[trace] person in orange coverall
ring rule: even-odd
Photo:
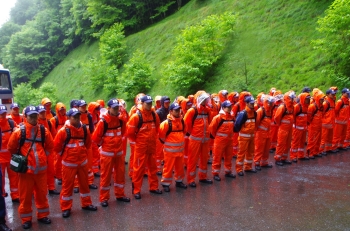
[[[235,132],[239,133],[238,142],[239,140],[239,150],[237,155],[236,166],[236,171],[239,176],[244,176],[243,169],[245,173],[246,172],[250,172],[255,173],[258,171],[252,168],[255,147],[254,140],[254,135],[256,128],[256,112],[254,111],[254,107],[255,101],[253,97],[248,95],[243,99],[246,104],[245,109],[237,115],[235,124],[234,129]]]
[[[19,202],[18,181],[18,174],[10,169],[11,154],[7,148],[8,143],[10,137],[14,130],[17,125],[11,118],[6,118],[7,110],[6,106],[0,103],[0,130],[2,138],[2,141],[0,153],[0,162],[2,173],[2,185],[1,192],[5,197],[7,194],[5,191],[5,171],[7,170],[10,186],[10,194],[13,202]]]
[[[134,158],[135,146],[135,142],[129,139],[130,149],[129,165],[129,169],[128,174],[131,179],[133,175],[133,168]],[[131,118],[131,116],[137,112],[138,108],[141,108],[141,97],[145,95],[146,94],[140,93],[135,97],[134,102],[135,103],[133,106],[130,110],[129,113],[129,118]]]
[[[257,111],[256,125],[255,142],[255,153],[254,157],[255,169],[260,171],[262,167],[268,168],[272,168],[272,165],[268,163],[270,145],[271,143],[271,136],[270,131],[272,114],[273,106],[276,99],[272,96],[265,95],[261,97],[263,104]]]
[[[120,105],[119,109],[119,113],[120,113],[119,117],[125,124],[126,125],[129,119],[129,115],[126,109],[127,109],[126,102],[122,99],[118,99]],[[124,159],[124,163],[127,164],[129,163],[126,161],[127,147],[127,140],[126,133],[124,133],[122,143],[122,147]]]
[[[56,116],[52,117],[50,120],[50,122],[52,126],[52,134],[53,138],[55,137],[58,130],[64,126],[66,119],[67,121],[66,112],[66,107],[62,102],[61,104],[60,102],[56,104]],[[61,157],[59,153],[53,152],[54,157],[55,175],[56,178],[59,186],[62,184],[62,161]]]
[[[23,123],[23,118],[20,114],[19,111],[20,109],[18,104],[17,103],[13,103],[12,105],[11,103],[10,110],[11,110],[9,116],[8,114],[8,118],[12,118],[16,123],[17,125],[21,123],[22,121]]]
[[[221,166],[221,161],[224,157],[224,165],[225,177],[231,178],[235,178],[235,176],[232,172],[232,143],[234,123],[234,118],[232,114],[232,106],[231,101],[227,100],[221,103],[221,109],[219,112],[219,114],[214,117],[210,124],[209,129],[212,138],[216,138],[214,140],[214,152],[212,169],[212,173],[215,181],[220,181],[221,179],[219,175]]]
[[[92,146],[92,171],[95,177],[100,177],[99,169],[100,163],[100,156],[97,144],[93,142],[91,146]],[[94,127],[95,128],[97,124],[100,119],[100,113],[101,105],[96,102],[90,102],[88,105],[88,111],[92,118],[92,122]]]
[[[190,187],[196,187],[195,179],[196,175],[196,168],[200,158],[199,167],[199,181],[203,183],[212,184],[212,180],[207,178],[207,167],[210,135],[209,132],[209,125],[211,118],[210,95],[203,91],[198,91],[195,95],[194,102],[195,106],[188,110],[184,118],[187,130],[190,135],[189,140],[189,154],[187,170],[187,181]]]
[[[277,109],[283,102],[283,95],[281,91],[280,90],[276,90],[274,93],[275,102],[272,111],[271,125],[270,129],[271,139],[270,153],[272,153],[276,150],[278,133],[279,126],[274,122],[275,112],[276,114]]]
[[[51,109],[51,104],[52,106],[51,100],[48,98],[43,98],[41,102],[41,106],[42,105],[45,107],[46,111],[46,115],[47,119],[50,119],[56,115]]]
[[[103,207],[107,207],[110,196],[111,178],[113,171],[114,187],[114,193],[117,201],[130,202],[130,198],[126,197],[124,192],[125,182],[125,159],[123,152],[122,140],[126,129],[126,123],[119,118],[120,112],[119,114],[120,105],[118,99],[110,99],[107,104],[108,106],[108,111],[98,123],[92,137],[93,141],[100,146],[101,181],[100,182],[100,202]]]
[[[22,221],[22,227],[25,229],[29,229],[32,225],[32,209],[33,191],[34,193],[34,199],[37,209],[37,218],[39,222],[50,225],[51,221],[48,217],[49,213],[49,205],[47,197],[47,155],[49,155],[53,152],[54,145],[52,137],[49,131],[45,128],[44,134],[42,134],[41,125],[38,124],[38,112],[36,106],[28,106],[25,110],[26,121],[19,127],[21,128],[14,131],[11,136],[7,147],[10,153],[14,155],[18,151],[23,155],[28,155],[28,169],[26,173],[19,173],[19,181],[20,205],[18,209],[20,217]],[[22,131],[25,131],[26,142],[21,147],[19,146],[21,138]],[[43,136],[45,141],[43,145]]]
[[[47,157],[48,161],[47,166],[48,164],[47,175],[47,181],[49,193],[51,195],[59,195],[60,193],[55,187],[55,179],[54,174],[55,176],[54,165],[54,155],[50,155]],[[50,121],[46,117],[46,110],[44,106],[40,105],[38,105],[37,108],[39,115],[38,119],[38,123],[44,126],[51,134],[52,135],[53,126]]]
[[[96,211],[97,207],[92,204],[88,180],[88,150],[91,146],[91,136],[86,125],[82,123],[80,119],[81,113],[78,109],[72,108],[67,113],[68,119],[63,128],[60,129],[57,134],[54,141],[54,148],[57,153],[61,153],[62,159],[62,189],[60,197],[60,205],[63,218],[66,218],[70,216],[73,202],[72,196],[75,178],[76,174],[78,176],[79,182],[81,205],[82,209],[92,211]],[[68,131],[70,134],[70,138],[67,143]]]
[[[164,144],[164,167],[161,182],[165,192],[170,192],[170,186],[172,182],[173,170],[175,170],[174,174],[175,176],[176,187],[182,188],[186,189],[188,187],[182,182],[185,176],[183,163],[184,143],[184,135],[186,131],[185,125],[180,111],[181,106],[177,103],[172,103],[169,108],[169,113],[166,120],[161,123],[159,130],[159,137],[160,141]]]
[[[244,102],[245,97],[251,95],[251,93],[246,91],[240,92],[238,102],[233,106],[232,111],[235,118],[238,116],[239,112],[245,109],[246,105],[245,100]],[[239,149],[239,145],[238,138],[239,134],[236,132],[235,131],[233,138],[233,157],[237,157],[237,156]]]
[[[307,160],[310,158],[307,156],[305,156],[305,145],[306,139],[307,125],[309,120],[307,111],[310,104],[310,101],[311,97],[309,93],[305,92],[300,94],[298,103],[294,105],[294,116],[295,122],[294,120],[292,136],[293,137],[291,145],[290,156],[293,162],[297,162],[298,159],[303,160]]]
[[[349,89],[345,88],[342,91],[342,95],[340,99],[336,102],[335,109],[335,118],[334,131],[332,149],[334,151],[344,150],[344,141],[346,137],[348,123],[349,117],[349,96],[350,92]]]
[[[321,141],[322,128],[323,106],[324,98],[325,96],[323,92],[318,89],[316,91],[314,88],[313,92],[314,92],[313,96],[314,102],[309,105],[308,110],[309,125],[308,128],[308,135],[307,152],[310,159],[314,159],[316,157],[322,157],[322,155],[319,150]]]
[[[282,166],[285,164],[293,164],[288,158],[288,153],[290,149],[292,136],[292,131],[294,120],[294,101],[296,96],[294,91],[289,91],[284,94],[283,100],[284,98],[284,103],[279,106],[275,114],[274,121],[275,124],[279,125],[278,133],[277,146],[276,151],[274,157],[276,165]]]
[[[158,134],[159,124],[159,118],[157,114],[152,110],[152,99],[150,95],[145,95],[140,98],[142,107],[134,114],[131,117],[127,125],[127,136],[131,142],[135,142],[135,146],[134,157],[132,182],[133,188],[133,192],[135,199],[141,199],[141,189],[146,163],[148,167],[148,174],[149,188],[151,193],[158,194],[162,194],[162,190],[158,189],[158,178],[156,174],[157,170],[155,155],[156,149],[156,139]]]
[[[335,105],[335,91],[329,88],[326,92],[326,96],[324,101],[323,104],[323,112],[324,112],[322,120],[322,134],[320,147],[320,151],[321,151],[323,155],[327,155],[327,152],[337,152],[332,150],[332,145],[333,133],[335,117],[335,109],[334,111]]]
[[[183,99],[181,103],[181,112],[183,117],[184,117],[188,110],[192,107],[192,103],[188,100],[190,99]],[[188,157],[188,150],[189,136],[186,132],[184,140],[185,138],[184,144],[185,142],[184,151],[184,166],[187,167]]]

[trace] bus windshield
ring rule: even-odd
[[[11,91],[10,80],[10,76],[6,73],[0,73],[0,91],[7,90],[7,91]]]

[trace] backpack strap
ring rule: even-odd
[[[168,130],[166,134],[166,138],[171,132],[183,132],[185,127],[185,124],[183,119],[181,119],[182,127],[182,129],[180,130],[173,130],[172,127],[172,120],[168,119],[167,118],[168,124]]]
[[[52,125],[50,120],[47,120],[48,126],[51,133],[52,130]]]
[[[22,123],[20,126],[20,130],[21,134],[20,139],[18,151],[19,151],[24,144],[26,137],[26,129],[24,125]]]
[[[9,132],[10,130],[12,134],[13,131],[15,126],[14,122],[12,118],[8,118],[8,121],[10,128],[9,130],[2,131],[2,133]]]
[[[67,135],[65,140],[64,145],[62,150],[61,155],[62,156],[65,150],[66,146],[69,142],[71,138],[71,133],[69,128],[67,127],[65,127],[66,135]]]
[[[89,128],[91,135],[93,133],[94,129],[93,119],[91,114],[88,112],[87,115],[88,120],[89,124]]]
[[[144,122],[143,119],[142,114],[139,110],[136,112],[139,118],[138,127],[137,125],[138,129],[139,131],[142,126]],[[156,123],[156,115],[154,111],[151,111],[151,112],[153,119],[152,121],[147,121],[144,123],[154,122],[155,125]]]
[[[57,129],[59,124],[58,117],[56,116],[54,116],[55,120],[55,128]]]
[[[45,139],[46,139],[45,134],[45,125],[44,127],[41,123],[40,125],[41,139],[42,146],[44,149]]]
[[[195,107],[191,107],[194,109],[195,113],[192,119],[192,126],[193,126],[196,119],[198,115],[198,111],[196,107],[194,106]]]
[[[108,124],[106,120],[105,119],[105,118],[100,119],[102,120],[104,124],[103,137],[107,131],[108,130],[116,129],[120,127],[121,129],[123,125],[123,121],[122,120],[118,118],[119,120],[119,126],[115,127],[108,128]]]

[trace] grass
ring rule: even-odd
[[[293,88],[297,93],[305,86],[318,87],[324,90],[335,83],[322,72],[322,68],[324,61],[322,54],[315,50],[309,42],[320,37],[316,30],[318,17],[321,17],[331,1],[321,0],[306,1],[300,0],[262,0],[258,1],[250,0],[192,0],[176,13],[140,32],[127,37],[128,57],[137,49],[143,51],[155,69],[154,76],[157,80],[148,94],[153,95],[168,95],[173,98],[182,92],[174,92],[173,87],[163,80],[163,65],[171,59],[172,50],[176,42],[176,38],[186,26],[195,24],[211,14],[218,14],[228,11],[233,12],[239,15],[235,35],[228,43],[223,56],[215,66],[212,71],[210,80],[201,87],[211,93],[224,89],[229,91],[247,89],[255,94],[262,91],[267,92],[272,86],[285,91]],[[59,97],[61,101],[67,104],[71,98],[83,98],[88,101],[93,101],[100,98],[107,100],[111,96],[102,89],[96,93],[88,89],[88,77],[84,76],[81,64],[90,57],[98,56],[98,42],[88,45],[82,45],[68,55],[44,80],[55,83],[58,87],[60,93]],[[122,92],[118,97],[126,97]]]

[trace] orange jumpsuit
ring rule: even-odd
[[[308,116],[310,119],[310,124],[308,128],[308,140],[307,149],[308,155],[309,157],[316,156],[320,156],[320,149],[319,151],[321,141],[322,127],[323,107],[319,100],[324,97],[324,93],[320,92],[316,94],[314,94],[314,98],[315,102],[309,105],[308,110]]]
[[[108,127],[105,134],[104,131],[105,126],[103,120],[100,120],[97,124],[96,128],[92,136],[93,141],[99,145],[100,145],[100,162],[101,168],[100,193],[99,202],[108,201],[110,197],[111,179],[112,173],[113,171],[114,187],[114,193],[116,198],[120,198],[125,196],[124,192],[125,182],[125,158],[123,154],[122,140],[125,132],[126,124],[122,122],[117,116],[113,116],[108,113],[104,114],[104,119],[107,123]]]
[[[255,146],[254,141],[254,135],[256,128],[255,114],[254,109],[250,109],[247,105],[245,108],[247,115],[247,119],[243,125],[242,126],[240,131],[239,132],[238,143],[239,141],[239,150],[237,155],[236,164],[236,172],[238,173],[243,171],[244,170],[252,170],[252,168],[254,153]],[[244,164],[244,169],[243,167]]]
[[[5,192],[5,170],[7,170],[9,180],[10,188],[10,193],[12,200],[17,199],[19,198],[18,185],[18,174],[12,170],[10,168],[11,154],[7,148],[8,143],[11,135],[13,132],[11,129],[10,124],[9,126],[8,118],[3,118],[5,119],[0,119],[0,129],[2,137],[2,143],[0,153],[0,161],[2,173],[2,193],[4,196]],[[14,126],[16,127],[17,125],[14,121]]]
[[[281,104],[277,109],[274,120],[277,125],[279,125],[278,134],[277,145],[275,155],[274,157],[276,161],[282,161],[287,160],[288,156],[288,153],[290,149],[292,136],[292,129],[294,121],[294,117],[293,112],[294,109],[293,102],[288,95],[289,95],[290,92],[286,92],[284,96],[284,104]]]
[[[270,131],[271,125],[272,109],[268,104],[266,100],[264,100],[264,105],[257,110],[256,126],[255,141],[255,147],[254,160],[255,166],[266,166],[268,165],[269,151],[271,143],[271,136]]]
[[[209,145],[209,129],[208,131],[210,120],[210,108],[206,106],[200,105],[198,109],[198,114],[195,119],[193,125],[192,123],[195,113],[195,109],[193,108],[189,109],[186,114],[184,118],[187,130],[190,134],[189,139],[189,153],[187,167],[187,182],[191,183],[195,181],[196,173],[196,167],[199,159],[200,159],[199,168],[199,179],[203,180],[207,179],[207,168]]]
[[[15,122],[18,126],[22,121],[23,123],[23,117],[18,114],[18,115],[11,114],[7,117],[10,118],[12,118]]]
[[[232,142],[234,131],[234,117],[230,113],[226,113],[222,110],[215,116],[211,122],[209,128],[210,134],[215,137],[214,144],[214,149],[212,169],[212,175],[219,175],[221,167],[221,161],[224,157],[224,168],[225,174],[232,173],[232,154],[233,156],[232,147]]]
[[[188,158],[188,147],[189,139],[189,135],[190,134],[186,133],[184,139],[185,139],[184,142],[184,160],[183,160],[185,168],[187,166]],[[188,105],[192,105],[192,104],[188,99],[184,99],[181,103],[182,116],[184,117],[188,110]]]
[[[54,174],[55,176],[54,165],[54,155],[51,155],[47,156],[48,161],[47,166],[48,166],[47,173],[47,180],[48,190],[55,190],[55,179]],[[44,126],[51,134],[52,136],[52,130],[54,125],[51,124],[51,128],[49,125],[49,120],[45,119],[42,119],[38,118],[38,123]]]
[[[322,134],[320,147],[320,151],[323,152],[331,151],[332,147],[333,132],[335,116],[334,106],[334,100],[326,96],[323,106],[324,112],[322,120]]]
[[[87,156],[88,162],[88,181],[89,185],[93,184],[94,182],[94,174],[92,169],[93,159],[93,151],[92,146],[91,144],[87,150],[88,158]],[[90,126],[88,117],[89,113],[87,112],[85,113],[81,113],[81,121],[83,125],[84,123],[90,132],[90,134],[94,131],[94,127],[91,128]],[[79,187],[79,184],[77,176],[74,185],[74,187]],[[91,126],[93,126],[92,124]]]
[[[182,182],[185,176],[184,169],[183,161],[184,149],[184,139],[185,129],[181,123],[182,117],[176,118],[169,114],[164,122],[161,123],[159,130],[159,137],[164,143],[164,166],[161,180],[161,184],[165,186],[169,186],[172,182],[173,174],[173,169],[175,170],[174,174],[175,178],[175,182]],[[169,135],[166,135],[169,129],[169,125],[168,120],[171,120],[172,124],[172,132],[169,133]]]
[[[49,216],[49,205],[47,197],[48,190],[47,187],[47,156],[53,151],[54,145],[52,137],[49,131],[45,128],[45,150],[42,145],[41,136],[39,125],[34,126],[26,122],[24,124],[26,132],[26,140],[34,140],[35,134],[37,134],[33,147],[28,155],[28,171],[25,173],[19,173],[19,187],[20,205],[18,209],[22,223],[32,220],[32,207],[33,191],[34,193],[34,198],[37,209],[37,220]],[[8,143],[8,149],[11,154],[17,153],[18,148],[21,135],[21,130],[17,129],[12,134]],[[19,152],[26,155],[31,147],[32,143],[31,141],[24,143]]]
[[[84,142],[84,131],[82,125],[78,128],[71,125],[68,120],[63,128],[59,130],[55,138],[54,143],[54,148],[57,153],[61,153],[62,159],[62,190],[60,196],[60,206],[62,211],[71,209],[73,202],[73,190],[75,178],[77,175],[79,182],[79,187],[81,203],[81,207],[85,207],[91,205],[92,203],[90,195],[90,191],[88,181],[88,151],[91,147],[91,137],[90,133],[87,128],[86,140]],[[70,129],[71,138],[64,148],[64,144],[66,140],[67,136],[66,128]]]
[[[100,161],[100,156],[97,144],[93,142],[91,146],[92,150],[92,171],[93,173],[97,173],[99,171]],[[88,104],[88,112],[91,114],[94,126],[95,129],[96,125],[100,118],[99,117],[100,115],[99,110],[96,110],[102,106],[96,102],[92,102]]]
[[[121,106],[119,112],[120,112],[119,119],[121,119],[125,125],[126,125],[129,119],[129,115],[125,109]],[[125,161],[125,159],[127,151],[127,140],[126,133],[124,133],[122,141],[122,148],[124,159],[124,163]]]
[[[310,93],[301,93],[300,96],[300,101],[299,103],[294,105],[294,114],[295,122],[293,125],[292,141],[291,146],[290,155],[291,159],[295,160],[300,159],[304,159],[305,157],[305,144],[306,140],[307,124],[309,120],[308,118],[308,114],[307,113],[309,104],[306,104],[305,101],[306,97],[310,97]]]
[[[335,150],[339,148],[342,149],[344,148],[344,141],[346,137],[348,123],[349,117],[349,100],[346,96],[342,96],[337,102],[335,106],[335,121],[334,126],[333,139],[332,150]]]
[[[153,119],[152,112],[140,108],[139,110],[142,115],[143,122],[141,127],[142,128],[138,129],[139,115],[136,113],[131,116],[129,121],[127,125],[127,136],[131,142],[135,142],[133,169],[132,181],[134,189],[134,194],[140,193],[141,189],[142,183],[146,165],[148,166],[148,176],[149,186],[150,190],[158,190],[158,178],[156,174],[157,170],[155,155],[156,149],[156,138],[158,133],[159,123],[159,119],[157,114],[155,113],[156,122]]]
[[[62,103],[57,103],[56,106],[56,116],[51,118],[50,121],[52,125],[52,134],[53,138],[55,137],[57,132],[64,126],[65,122],[67,119],[66,115],[62,116],[58,113],[61,108],[65,108],[66,109],[65,105]],[[53,154],[54,158],[55,174],[56,179],[62,179],[62,160],[60,154],[61,153],[56,153],[54,150]]]
[[[344,141],[344,147],[348,149],[349,147],[350,149],[350,111],[349,109],[348,121],[347,132],[346,137]]]
[[[271,143],[270,150],[275,150],[277,146],[277,142],[279,126],[274,122],[274,118],[278,107],[279,107],[282,102],[283,96],[281,91],[279,90],[276,91],[275,89],[271,88],[270,92],[270,96],[272,93],[275,98],[275,103],[273,109],[271,121],[271,126],[270,130],[271,138]]]

